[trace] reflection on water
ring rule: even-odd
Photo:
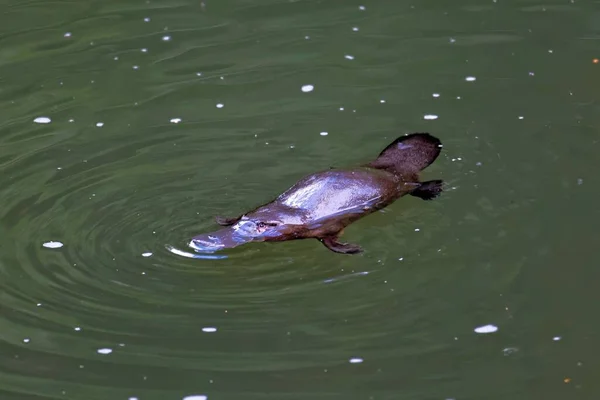
[[[582,2],[409,3],[374,0],[367,3],[232,0],[199,2],[111,1],[100,2],[6,2],[0,21],[0,199],[0,326],[0,399],[17,399],[342,399],[449,398],[596,398],[600,393],[595,374],[598,262],[597,151],[600,121],[596,98],[598,14],[594,4]],[[258,244],[207,257],[187,250],[189,236],[214,230],[214,215],[232,215],[269,201],[307,173],[372,159],[390,139],[411,131],[430,131],[444,142],[443,156],[423,175],[443,178],[451,186],[435,204],[407,198],[348,227],[345,237],[367,250],[360,256],[344,256],[324,251],[316,240]]]

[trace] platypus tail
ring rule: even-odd
[[[376,159],[367,165],[368,167],[382,169],[394,174],[401,176],[406,180],[421,184],[409,194],[427,200],[433,199],[441,193],[444,181],[438,180],[419,183],[418,173],[424,169],[436,160],[440,153],[442,145],[440,140],[433,136],[427,133],[413,133],[398,138],[384,149]]]
[[[383,169],[394,174],[399,175],[408,176],[412,174],[417,174],[431,164],[440,154],[442,145],[440,140],[427,133],[412,133],[398,138],[384,149],[374,161],[368,164],[369,167]]]

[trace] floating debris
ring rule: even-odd
[[[34,122],[40,124],[47,124],[51,122],[51,119],[48,117],[38,117],[34,119]]]
[[[498,331],[498,327],[494,325],[489,324],[484,326],[476,327],[474,330],[474,332],[479,333],[485,333],[483,334],[489,333],[493,333],[497,331]]]
[[[51,241],[43,243],[43,247],[48,248],[54,249],[63,247],[65,245],[61,242],[56,241]]]

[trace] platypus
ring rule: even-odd
[[[439,139],[427,133],[412,133],[398,138],[386,147],[374,161],[352,168],[326,170],[304,177],[274,200],[234,218],[215,217],[216,222],[226,228],[194,237],[188,245],[199,252],[209,252],[236,247],[249,242],[271,242],[313,238],[317,239],[332,251],[345,254],[354,254],[363,251],[358,245],[340,242],[339,238],[346,226],[363,217],[389,205],[399,198],[407,194],[426,200],[434,199],[442,192],[443,180],[419,181],[419,173],[433,162],[440,153],[442,145]]]

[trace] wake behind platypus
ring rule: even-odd
[[[217,231],[193,237],[189,245],[198,252],[207,253],[235,247],[250,242],[271,242],[315,238],[322,242],[327,248],[337,253],[354,254],[363,251],[358,245],[339,242],[339,237],[346,226],[363,217],[387,206],[407,194],[426,200],[435,199],[442,191],[443,180],[419,181],[419,173],[439,157],[442,145],[440,140],[427,133],[413,133],[398,138],[385,148],[375,160],[365,165],[347,169],[333,169],[312,174],[302,179],[272,201],[234,218],[217,217],[216,222],[225,227]]]

